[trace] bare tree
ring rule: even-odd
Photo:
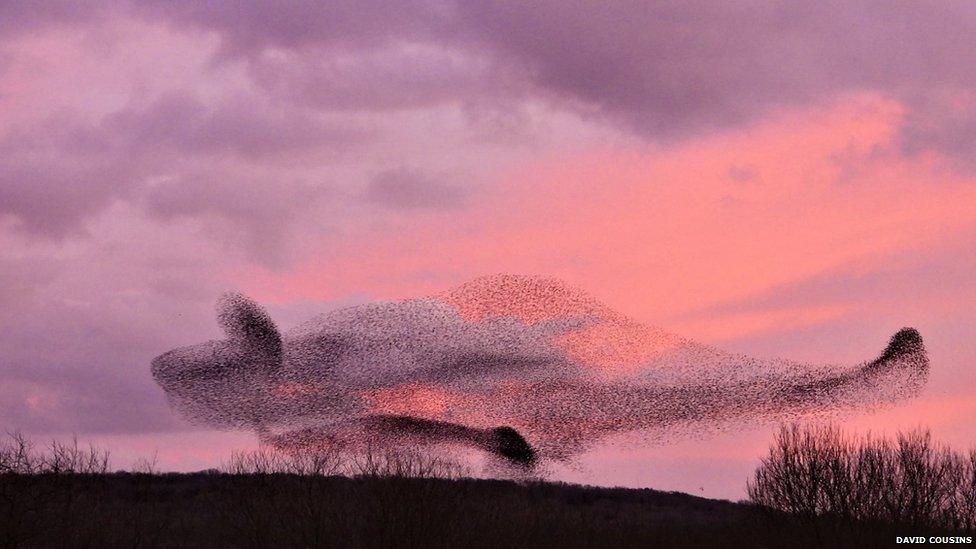
[[[347,473],[353,476],[409,478],[438,478],[453,479],[471,475],[468,469],[462,464],[456,461],[414,448],[378,448],[370,446],[353,455],[347,466]]]
[[[19,431],[10,431],[6,440],[0,441],[0,474],[8,473],[17,474],[32,474],[40,472],[43,468],[43,458],[37,454],[33,442]]]
[[[875,522],[951,531],[972,531],[976,518],[976,451],[970,453],[967,459],[943,445],[935,443],[927,430],[899,434],[894,440],[847,436],[835,426],[805,426],[793,424],[781,427],[767,457],[763,459],[747,489],[753,502],[803,520],[814,521],[825,517],[849,523]]]
[[[148,475],[156,475],[159,473],[158,462],[158,450],[154,450],[152,455],[147,457],[141,457],[134,462],[131,472]]]
[[[72,437],[71,441],[66,443],[55,440],[51,441],[47,453],[42,456],[41,463],[42,470],[47,473],[60,474],[103,474],[107,472],[109,467],[109,452],[99,449],[90,444],[87,449],[79,446],[77,437]]]

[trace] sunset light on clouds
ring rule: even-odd
[[[622,342],[652,327],[741,354],[851,365],[875,357],[892,333],[908,325],[923,335],[932,364],[928,383],[917,400],[843,416],[852,428],[881,432],[924,425],[954,446],[976,446],[973,416],[976,391],[976,163],[976,10],[972,4],[913,2],[801,5],[760,2],[717,3],[403,2],[393,8],[382,2],[108,2],[83,7],[75,2],[5,3],[0,6],[0,426],[46,437],[73,434],[102,443],[124,458],[159,449],[163,467],[190,471],[211,466],[230,450],[257,442],[242,432],[213,433],[174,414],[150,373],[149,361],[167,350],[220,337],[213,306],[223,291],[240,291],[264,305],[283,329],[339,306],[440,295],[476,277],[504,273],[557,278],[627,318],[611,328]],[[591,483],[641,485],[737,498],[768,441],[773,425],[731,433],[720,430],[689,441],[599,447],[559,474]],[[449,397],[435,387],[410,385],[369,395],[388,414],[420,408],[437,412]],[[599,365],[606,355],[588,343],[604,326],[559,340],[583,364]],[[637,362],[650,351],[623,343],[610,362]]]

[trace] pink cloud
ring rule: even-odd
[[[242,274],[243,285],[266,301],[329,298],[359,291],[390,298],[429,293],[475,275],[499,271],[556,275],[595,292],[597,297],[638,318],[665,321],[711,305],[756,295],[773,288],[853,265],[870,272],[879,268],[891,253],[928,247],[974,227],[976,220],[967,205],[976,201],[976,187],[925,159],[901,157],[891,148],[904,111],[899,104],[873,95],[853,96],[827,107],[785,112],[745,132],[720,134],[654,152],[595,151],[585,157],[542,159],[531,167],[507,173],[493,194],[456,219],[419,215],[380,232],[350,226],[348,236],[328,258],[310,258],[291,273],[280,276],[255,271]],[[752,314],[722,315],[712,322],[695,319],[677,322],[705,338],[728,338],[787,322],[795,325],[832,319],[848,311],[846,304],[813,304],[786,309],[764,319]],[[857,177],[841,181],[840,153],[860,159]],[[747,165],[762,178],[746,181],[728,175],[731,167]]]

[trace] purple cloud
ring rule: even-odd
[[[208,168],[186,165],[232,155],[252,162],[331,148],[368,147],[367,133],[354,125],[330,123],[333,113],[416,109],[484,102],[511,104],[512,98],[548,101],[570,110],[600,114],[646,136],[663,139],[750,122],[776,107],[826,100],[837,94],[872,89],[903,99],[909,110],[899,152],[940,151],[966,166],[976,141],[971,104],[947,103],[943,96],[969,88],[976,79],[976,54],[968,43],[976,28],[976,9],[963,3],[932,7],[916,1],[857,5],[834,3],[786,9],[785,4],[608,4],[535,2],[529,4],[435,1],[406,2],[392,10],[386,2],[282,3],[162,2],[106,5],[103,9],[169,23],[179,33],[191,28],[215,32],[221,44],[217,55],[224,60],[243,59],[257,89],[205,102],[192,91],[170,90],[149,101],[134,101],[97,121],[68,120],[8,134],[0,145],[0,216],[11,218],[25,232],[59,238],[80,232],[85,222],[116,199],[130,200],[148,177],[199,173]],[[83,12],[72,3],[55,3],[37,11],[5,6],[4,19],[27,29],[50,24],[88,25],[102,15]],[[418,184],[374,182],[366,197],[379,205],[388,199],[408,207],[431,202]],[[459,199],[449,191],[440,202],[454,204]]]
[[[219,32],[222,38],[224,56],[254,55],[271,48],[298,49],[313,46],[324,46],[345,49],[375,48],[402,41],[419,41],[451,33],[455,8],[452,3],[435,0],[408,0],[392,6],[383,0],[340,0],[332,2],[317,2],[313,0],[299,0],[285,3],[272,0],[260,0],[244,3],[229,3],[216,0],[160,0],[135,3],[135,11],[153,18],[160,18],[182,26],[188,25]]]
[[[520,86],[513,71],[502,66],[493,58],[476,51],[461,51],[436,43],[392,47],[383,49],[371,48],[358,51],[336,53],[322,48],[256,59],[250,62],[251,73],[259,85],[272,94],[298,104],[332,111],[376,111],[420,108],[449,103],[488,101],[502,94],[516,93]]]
[[[51,0],[43,2],[6,2],[0,3],[0,38],[22,35],[41,28],[56,25],[73,25],[101,19],[112,7],[117,7],[122,4],[118,2],[86,3],[70,0]]]
[[[332,195],[331,189],[322,185],[306,183],[300,180],[263,179],[239,173],[203,172],[158,182],[144,191],[143,204],[152,217],[165,221],[190,218],[207,218],[231,222],[232,233],[252,258],[265,266],[274,267],[282,265],[288,256],[288,236],[296,216],[311,209]]]
[[[667,137],[752,121],[775,107],[823,100],[835,94],[868,89],[905,97],[949,86],[966,90],[976,78],[976,54],[969,45],[976,28],[976,9],[966,3],[872,2],[853,5],[842,1],[805,6],[774,2],[750,2],[730,4],[625,2],[615,4],[547,1],[513,4],[482,1],[420,0],[397,3],[396,7],[377,1],[225,3],[162,0],[109,5],[117,11],[171,24],[175,30],[198,29],[215,32],[220,40],[219,59],[248,59],[258,82],[283,96],[327,109],[387,109],[468,100],[473,96],[533,93],[590,112],[600,112],[648,136]],[[83,22],[91,17],[64,1],[38,11],[7,7],[8,19],[28,27],[50,22]]]
[[[140,7],[145,16],[215,31],[222,39],[221,57],[249,59],[256,80],[277,95],[326,109],[372,109],[405,108],[497,96],[542,98],[583,112],[601,114],[645,136],[667,139],[750,122],[777,107],[823,101],[844,93],[873,89],[907,101],[950,87],[968,89],[976,79],[976,54],[969,43],[976,30],[976,8],[965,3],[883,2],[801,5],[774,2],[716,3],[607,3],[547,1],[511,4],[475,0],[402,2],[393,10],[383,2],[279,3],[160,2]],[[937,131],[910,137],[949,154],[956,152]]]
[[[33,297],[0,317],[4,329],[0,335],[3,368],[0,377],[0,415],[6,428],[20,428],[30,432],[128,432],[172,429],[179,425],[166,413],[165,402],[153,389],[149,379],[137,373],[135,367],[160,346],[184,333],[188,320],[179,325],[172,322],[176,318],[162,297],[149,294],[124,298],[117,292],[89,290],[87,303],[78,299],[60,299],[51,294],[59,288],[58,280],[71,275],[62,273],[58,278],[27,282],[33,289]],[[102,280],[103,285],[117,287],[118,281]],[[171,300],[192,307],[186,300]]]
[[[543,2],[513,5],[488,2],[458,3],[463,17],[481,40],[513,61],[527,66],[542,89],[578,101],[617,118],[650,135],[678,134],[751,121],[773,107],[820,100],[826,95],[871,88],[900,95],[906,89],[973,82],[975,54],[966,44],[976,27],[976,9],[964,4],[939,4],[937,9],[926,3],[901,2],[852,5],[840,2],[805,6],[751,2],[730,4],[625,2],[616,4]]]
[[[406,168],[400,168],[379,173],[371,180],[362,198],[367,202],[398,210],[449,210],[464,206],[467,200],[467,194],[463,188],[443,182],[422,172]]]
[[[201,199],[204,203],[176,197],[174,191],[157,189],[149,193],[153,213],[166,217],[221,210],[231,219],[253,218],[254,223],[285,215],[281,189],[266,196],[257,196],[246,183],[239,184],[244,190],[233,197],[219,190],[235,184],[222,179],[235,178],[240,174],[212,169],[213,162],[226,157],[273,160],[276,155],[296,155],[304,151],[342,148],[363,140],[365,133],[352,128],[320,122],[315,115],[296,110],[273,110],[259,102],[231,101],[209,106],[185,92],[170,92],[143,107],[128,106],[89,124],[76,117],[56,117],[27,129],[15,128],[0,139],[0,217],[12,218],[17,226],[29,234],[58,238],[81,233],[87,220],[117,199],[134,200],[144,195],[150,178],[208,174],[210,182],[192,184],[181,193]],[[300,195],[289,200],[292,205],[300,204],[305,197]]]
[[[146,151],[169,149],[182,154],[211,154],[232,153],[246,157],[259,157],[284,153],[292,153],[315,147],[342,147],[362,140],[364,133],[354,128],[333,125],[319,121],[314,113],[304,112],[300,109],[276,109],[265,104],[260,98],[223,100],[210,107],[188,93],[177,91],[165,94],[144,108],[127,108],[109,115],[96,130],[118,139],[120,148]]]
[[[123,158],[117,162],[107,159],[66,158],[42,155],[13,155],[0,159],[0,218],[12,218],[16,227],[29,234],[60,239],[81,232],[85,221],[108,205],[113,199],[127,194],[139,169]]]

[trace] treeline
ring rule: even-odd
[[[474,480],[465,466],[447,456],[414,449],[369,449],[351,454],[329,451],[282,452],[269,449],[236,453],[218,469],[192,474],[159,473],[153,459],[140,461],[133,471],[110,473],[109,453],[71,441],[38,446],[16,432],[0,443],[0,547],[130,546],[241,547],[513,547],[536,546],[589,547],[723,547],[888,546],[899,536],[972,536],[976,522],[976,453],[962,454],[934,442],[928,432],[911,432],[892,439],[848,436],[834,426],[784,426],[748,486],[749,502],[734,503],[650,490],[596,488],[524,479],[520,481]]]
[[[890,525],[907,536],[928,533],[955,533],[972,535],[976,527],[976,451],[961,453],[933,441],[929,431],[921,430],[898,434],[895,439],[848,435],[835,426],[803,426],[792,424],[781,428],[767,457],[763,459],[747,488],[751,501],[765,508],[780,512],[789,519],[810,525],[824,535],[880,525]]]
[[[211,474],[255,475],[344,476],[368,476],[454,479],[472,475],[470,469],[460,462],[449,457],[413,448],[368,448],[355,452],[340,452],[326,447],[290,452],[264,447],[253,451],[234,452],[220,468],[207,471]],[[112,472],[109,452],[91,445],[82,447],[74,437],[68,442],[53,440],[45,446],[39,446],[20,432],[8,432],[6,439],[0,439],[0,475],[104,475]],[[155,456],[138,460],[130,470],[120,470],[115,473],[159,474]]]
[[[47,447],[38,448],[33,441],[19,432],[10,432],[6,439],[0,440],[0,475],[77,474],[106,474],[109,470],[109,452],[91,445],[84,447],[78,444],[77,437],[68,442],[52,440]]]
[[[748,505],[648,490],[595,488],[526,480],[520,482],[470,479],[466,468],[448,457],[415,450],[367,450],[347,455],[329,451],[289,453],[265,449],[234,454],[220,469],[192,474],[158,473],[149,461],[137,472],[108,473],[107,453],[74,444],[37,447],[18,434],[0,446],[0,547],[528,547],[626,547],[789,546],[785,544],[768,545],[760,514]]]

